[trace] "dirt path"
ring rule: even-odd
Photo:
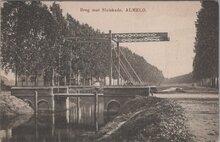
[[[167,94],[157,94],[156,96],[164,98],[172,98],[174,99],[185,109],[186,115],[189,121],[189,127],[192,134],[196,136],[195,140],[199,142],[218,142],[219,126],[219,109],[218,105],[219,103],[217,94],[189,94],[183,93],[185,94],[171,94],[173,95]]]

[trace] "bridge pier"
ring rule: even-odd
[[[69,103],[70,105],[69,101],[69,97],[63,96],[55,96],[54,101],[55,105],[54,103],[55,107],[54,109],[55,113],[57,111],[65,111],[69,109]]]

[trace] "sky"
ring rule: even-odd
[[[193,59],[195,54],[193,53],[196,31],[195,26],[195,22],[197,18],[196,13],[201,9],[201,3],[198,1],[168,1],[164,2],[160,1],[154,2],[150,1],[140,2],[136,2],[131,2],[59,2],[64,14],[69,13],[77,20],[81,23],[86,23],[93,27],[94,29],[98,29],[106,33],[110,30],[114,33],[118,33],[123,32],[123,33],[136,32],[168,32],[168,36],[170,37],[170,41],[166,42],[155,42],[133,43],[122,43],[119,45],[127,47],[134,52],[142,56],[151,64],[157,67],[163,72],[164,76],[168,78],[188,73],[192,71],[192,67]],[[102,11],[102,8],[107,8],[120,9],[124,12],[106,12]],[[126,8],[139,8],[143,10],[139,12],[126,12]],[[92,9],[100,9],[100,12],[93,12]],[[89,8],[89,12],[87,11]]]
[[[64,1],[62,2],[58,2],[63,10],[63,14],[69,13],[73,17],[81,23],[88,24],[94,28],[106,33],[110,30],[114,33],[147,32],[168,32],[168,36],[170,37],[170,41],[162,42],[125,43],[120,43],[121,46],[128,47],[132,51],[136,53],[145,58],[147,62],[155,66],[162,71],[165,77],[168,78],[188,73],[192,71],[192,67],[193,59],[195,54],[193,53],[196,31],[195,26],[195,22],[197,18],[196,13],[201,9],[201,3],[198,1],[164,1],[166,2],[158,1],[155,2],[151,1],[142,1],[136,2],[132,1],[121,2],[105,1],[107,2],[94,1],[90,2]],[[121,9],[123,12],[106,12],[102,11],[102,8],[111,9]],[[141,10],[138,12],[126,12],[126,8],[138,8]],[[49,5],[53,2],[44,2],[45,4]],[[92,11],[94,9],[101,9],[97,12]]]

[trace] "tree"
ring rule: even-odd
[[[2,38],[1,36],[2,42],[2,49],[1,47],[2,55],[2,65],[3,69],[7,72],[11,69],[19,75],[37,75],[38,73],[42,73],[42,68],[46,68],[47,65],[45,59],[47,58],[48,50],[51,46],[51,39],[53,36],[51,32],[51,25],[53,22],[51,15],[48,10],[47,7],[40,2],[33,1],[31,2],[5,2],[2,11]]]
[[[196,25],[197,32],[196,33],[196,39],[194,51],[196,53],[194,58],[193,65],[193,77],[198,80],[205,78],[218,77],[218,31],[219,27],[218,20],[218,3],[213,1],[202,1],[202,7],[197,16],[198,18]]]
[[[80,74],[83,79],[96,78],[97,80],[102,79],[109,75],[109,60],[110,58],[108,42],[79,42],[72,40],[66,40],[66,37],[78,37],[85,40],[103,34],[98,30],[96,30],[87,24],[81,24],[68,13],[64,18],[60,5],[54,2],[50,8],[38,1],[26,1],[14,2],[9,1],[4,3],[2,10],[2,33],[1,37],[2,41],[2,62],[3,69],[7,72],[11,70],[19,75],[27,75],[25,76],[33,75],[37,76],[43,74],[46,82],[52,82],[47,85],[53,85],[55,77],[59,83],[65,77],[69,83],[74,73],[76,77]],[[123,51],[131,64],[141,78],[146,82],[158,82],[158,80],[163,79],[162,72],[155,67],[147,63],[143,57],[133,53],[126,48],[122,48]],[[134,79],[135,76],[128,64],[124,64],[131,74]],[[117,78],[117,71],[113,69],[113,77]],[[117,56],[113,53],[113,61],[117,61]],[[122,72],[122,76],[126,79],[126,74]],[[121,59],[125,61],[125,59]]]
[[[121,59],[121,62],[123,62],[124,66],[128,71],[135,82],[139,82],[139,81],[134,72],[131,68],[130,66],[131,65],[134,70],[144,84],[160,83],[164,78],[162,71],[161,71],[154,66],[148,63],[143,57],[131,52],[128,48],[121,47],[121,50],[123,55]],[[125,80],[129,80],[129,78],[127,74],[122,69],[121,74],[122,72],[122,75]],[[124,59],[127,58],[127,59],[130,64],[130,65],[128,65],[127,61]],[[124,55],[125,57],[125,58],[123,57]]]

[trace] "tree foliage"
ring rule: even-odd
[[[17,71],[18,74],[25,74],[27,75],[34,74],[43,68],[46,68],[47,64],[44,62],[47,57],[47,52],[46,51],[50,50],[51,45],[51,41],[53,36],[51,32],[51,27],[50,25],[54,22],[46,6],[41,4],[40,2],[25,2],[22,1],[18,2],[4,2],[4,8],[2,8],[2,22],[1,20],[2,28],[1,26],[2,34],[2,46],[1,50],[2,54],[2,63],[3,69],[7,72],[10,68],[13,71]]]
[[[101,42],[83,43],[72,40],[66,40],[66,37],[90,37],[101,34],[100,30],[96,30],[87,24],[83,24],[76,20],[68,13],[64,16],[61,8],[59,4],[53,3],[49,8],[45,5],[38,1],[8,1],[4,3],[2,10],[1,8],[2,16],[1,26],[2,33],[1,37],[2,41],[1,49],[2,55],[2,67],[7,72],[11,70],[19,75],[36,75],[43,74],[47,80],[51,80],[55,76],[66,77],[68,80],[72,76],[79,75],[84,78],[91,78],[102,79],[109,75],[109,59],[110,57],[108,43],[106,42]],[[128,60],[136,71],[138,75],[142,78],[144,82],[160,82],[163,78],[163,74],[156,67],[151,65],[142,57],[132,52],[126,48],[122,48],[123,51]],[[117,78],[117,72],[114,70],[113,78]],[[122,75],[125,80],[129,80],[123,72]],[[134,78],[136,78],[131,69],[128,69]],[[116,63],[117,59],[116,55],[113,55],[113,59]]]
[[[193,64],[193,77],[198,80],[205,78],[216,77],[218,77],[218,38],[218,32],[219,28],[218,19],[219,15],[218,14],[218,3],[213,1],[203,1],[202,3],[202,7],[197,16],[199,18],[198,19],[196,23],[196,29],[197,29],[195,46],[194,50],[195,54],[196,52]]]
[[[160,83],[164,78],[162,71],[161,71],[156,67],[148,63],[143,57],[136,54],[137,53],[133,53],[127,48],[125,48],[121,47],[122,54],[124,54],[125,58],[127,58],[128,61],[132,67],[135,71],[136,73],[140,78],[142,82],[146,84],[153,83]],[[130,73],[134,81],[138,82],[138,80],[136,76],[132,70],[126,62],[124,58],[121,58],[121,60],[124,64]],[[124,74],[122,74],[125,79],[128,79],[126,75],[122,72]]]

